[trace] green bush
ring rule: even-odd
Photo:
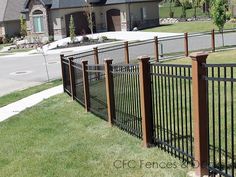
[[[229,20],[232,18],[232,13],[229,11],[227,11],[226,14],[226,19]]]
[[[182,5],[179,0],[175,0],[174,7],[178,7],[182,6]]]
[[[53,42],[54,40],[54,36],[50,35],[49,38],[49,42]]]

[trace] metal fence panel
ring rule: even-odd
[[[73,61],[72,64],[72,68],[73,66],[74,73],[71,74],[74,74],[75,84],[75,95],[74,95],[76,100],[81,104],[84,106],[85,104],[84,95],[84,91],[83,76],[82,65],[77,63]]]
[[[128,64],[130,65],[112,65],[112,70],[114,86],[115,108],[115,114],[114,124],[123,130],[139,138],[142,138],[142,126],[140,101],[139,78],[139,67],[138,65],[134,65]]]
[[[236,176],[236,160],[235,162],[236,154],[236,143],[235,139],[236,131],[236,123],[235,116],[236,105],[235,103],[236,99],[235,95],[236,89],[236,81],[235,77],[236,73],[236,64],[208,64],[204,67],[207,67],[208,73],[206,78],[208,85],[208,106],[209,128],[209,169],[214,175],[219,174],[225,176]]]
[[[104,69],[104,65],[88,65],[88,71],[87,69],[89,80],[89,86],[90,104],[90,111],[97,115],[101,118],[105,120],[107,120],[108,119],[107,110],[106,88],[105,79]]]
[[[175,156],[180,158],[188,162],[192,163],[193,157],[193,146],[192,103],[192,96],[191,65],[182,65],[160,64],[151,64],[152,96],[152,101],[154,133],[154,140],[156,145]]]

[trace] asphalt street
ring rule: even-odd
[[[0,96],[4,95],[8,93],[42,83],[47,81],[47,77],[45,63],[43,55],[35,55],[20,57],[15,56],[9,57],[0,57]],[[170,39],[163,41],[161,38],[160,41],[159,50],[165,54],[167,53],[184,52],[184,38],[179,39],[175,38],[174,39]],[[61,70],[60,59],[59,54],[51,54],[46,56],[48,70],[49,72],[49,76],[51,80],[61,78]],[[211,34],[202,36],[194,36],[189,38],[189,51],[198,50],[211,49]],[[148,44],[133,46],[129,48],[130,59],[135,60],[142,55],[154,56],[154,43],[148,43]],[[113,59],[115,63],[122,63],[124,60],[124,49],[118,49],[120,50],[111,51],[99,54],[100,63],[103,63],[103,59],[109,58]],[[236,32],[232,33],[228,33],[224,35],[225,45],[236,45]],[[222,46],[222,40],[221,35],[216,35],[216,46],[218,47]],[[93,64],[93,56],[80,59],[88,60],[90,64]]]
[[[19,90],[43,83],[47,81],[47,74],[46,70],[44,57],[41,55],[34,55],[30,56],[26,56],[24,57],[20,56],[4,57],[0,57],[0,96],[4,95],[13,91]],[[61,77],[61,71],[59,55],[58,54],[56,55],[50,55],[46,56],[48,70],[50,79],[56,79]]]

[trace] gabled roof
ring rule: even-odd
[[[44,5],[51,6],[51,9],[71,8],[78,7],[82,7],[86,5],[86,0],[38,0]],[[114,4],[127,3],[144,2],[148,2],[148,0],[144,1],[146,0],[97,0],[99,1],[94,1],[96,5],[105,5]],[[25,7],[25,9],[28,9],[28,7],[30,0],[26,0]],[[149,2],[152,1],[162,1],[160,0],[149,0]],[[89,3],[89,0],[88,1]]]
[[[51,5],[53,0],[39,0],[44,6]],[[24,7],[26,9],[28,9],[28,7],[30,0],[25,0]]]
[[[0,0],[0,22],[9,21],[18,20],[20,19],[22,8],[23,10],[25,0]]]

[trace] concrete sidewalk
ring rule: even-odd
[[[24,110],[35,105],[39,103],[45,99],[47,99],[58,94],[63,93],[63,86],[61,85],[56,87],[48,89],[30,96],[15,102],[1,108],[0,109],[0,122],[1,122],[13,116],[18,114]]]

